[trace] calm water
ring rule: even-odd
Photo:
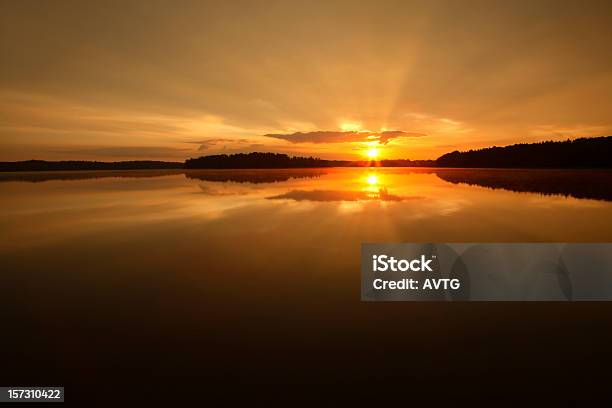
[[[361,242],[561,242],[612,241],[612,178],[608,172],[583,171],[461,170],[444,169],[314,169],[310,170],[81,172],[0,174],[0,252],[3,279],[0,289],[4,327],[4,378],[10,383],[38,383],[69,384],[101,376],[128,383],[134,379],[192,376],[214,384],[230,380],[242,384],[265,383],[361,383],[424,375],[446,378],[461,372],[475,378],[500,366],[497,376],[507,375],[537,354],[537,366],[543,369],[568,356],[572,365],[585,353],[602,353],[608,349],[611,308],[606,304],[363,304],[359,302],[359,250]],[[510,351],[517,342],[528,349],[518,360]],[[551,332],[559,334],[563,341],[541,343]],[[408,346],[414,355],[403,354]]]
[[[266,260],[273,253],[290,261],[312,250],[324,252],[313,258],[335,262],[340,266],[351,261],[349,253],[359,251],[359,242],[386,241],[426,242],[497,241],[610,241],[612,237],[612,176],[606,172],[529,171],[511,170],[348,169],[318,170],[234,170],[163,173],[154,171],[36,173],[0,175],[0,228],[8,240],[2,240],[0,249],[10,253],[14,251],[69,250],[74,258],[82,245],[118,245],[128,242],[138,246],[130,249],[136,263],[138,249],[148,250],[160,244],[175,263],[181,251],[197,250],[195,255],[210,262],[210,255],[240,250],[244,257],[253,251],[255,259]],[[346,254],[340,259],[326,259],[329,251]]]

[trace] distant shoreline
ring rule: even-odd
[[[208,169],[297,169],[355,167],[372,168],[379,167],[474,168],[526,169],[612,169],[612,136],[605,136],[562,141],[551,141],[527,144],[518,144],[502,147],[495,146],[487,148],[462,152],[456,151],[445,154],[434,160],[391,159],[375,161],[359,160],[355,161],[341,160],[327,160],[311,157],[289,156],[285,154],[258,152],[223,155],[210,155],[178,162],[154,161],[150,160],[110,162],[88,161],[56,161],[34,160],[11,162],[0,162],[0,172],[65,171],[133,170]]]
[[[12,170],[0,169],[0,174],[15,173],[45,173],[50,172],[54,173],[91,172],[118,172],[159,171],[167,171],[173,173],[181,173],[203,171],[263,171],[276,170],[280,171],[293,170],[314,170],[337,169],[354,169],[358,168],[367,169],[394,169],[409,168],[420,169],[443,170],[502,170],[509,171],[513,170],[520,171],[530,170],[535,171],[559,170],[576,171],[590,171],[595,170],[608,171],[612,171],[612,167],[453,167],[432,165],[430,166],[409,166],[338,166],[316,167],[304,167],[244,168],[190,168],[178,167],[156,168],[115,168],[93,169],[89,168],[71,169],[26,170]]]

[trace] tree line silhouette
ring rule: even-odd
[[[436,165],[440,167],[495,168],[612,168],[612,136],[592,138],[584,138],[562,141],[550,141],[527,144],[517,144],[504,147],[493,147],[463,152],[456,151],[443,155],[436,160]]]
[[[189,159],[184,162],[144,161],[101,162],[93,161],[54,161],[33,160],[17,162],[0,162],[0,171],[8,172],[25,171],[92,170],[184,169],[268,169],[301,168],[356,167],[439,167],[496,168],[612,168],[612,136],[560,141],[550,141],[527,144],[517,144],[504,147],[493,147],[462,152],[456,151],[442,155],[437,160],[415,160],[403,159],[374,161],[368,160],[351,161],[343,160],[328,160],[312,157],[289,156],[285,154],[260,152],[212,155]]]
[[[184,169],[220,169],[224,168],[243,169],[272,168],[305,168],[328,167],[334,167],[335,162],[312,157],[291,157],[285,154],[252,152],[254,153],[242,153],[226,155],[227,154],[204,156],[199,158],[189,159],[185,161]]]
[[[226,154],[218,155],[205,156],[198,158],[186,160],[184,169],[215,169],[232,168],[236,169],[279,168],[314,168],[337,167],[369,167],[373,166],[388,167],[432,166],[436,163],[431,160],[417,160],[415,161],[406,159],[396,160],[366,161],[326,160],[313,157],[292,157],[285,154],[253,152],[254,153],[242,153],[227,155]]]

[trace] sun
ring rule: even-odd
[[[366,150],[366,154],[369,159],[373,160],[377,158],[379,154],[379,150],[376,148],[370,148]]]

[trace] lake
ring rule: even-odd
[[[612,173],[604,171],[389,168],[340,168],[336,169],[59,172],[40,173],[0,173],[0,255],[3,279],[0,291],[4,328],[3,343],[4,384],[90,384],[88,379],[103,378],[125,386],[135,379],[200,378],[212,385],[230,382],[247,386],[261,384],[382,384],[389,379],[449,378],[517,375],[528,361],[550,379],[569,380],[550,368],[560,362],[575,369],[586,355],[608,355],[612,307],[607,303],[432,304],[424,303],[369,304],[360,302],[359,252],[361,242],[612,242]],[[518,358],[511,351],[516,344],[525,350]],[[553,334],[559,339],[546,341]]]

